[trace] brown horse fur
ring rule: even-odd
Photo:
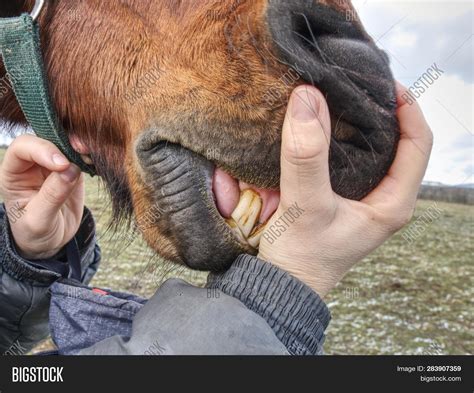
[[[295,86],[308,82],[310,78],[290,77],[292,71],[271,34],[267,17],[270,2],[275,0],[126,0],[116,1],[90,0],[50,0],[39,19],[46,72],[49,78],[51,94],[59,117],[68,133],[77,136],[90,151],[95,166],[111,193],[116,219],[129,217],[133,211],[137,218],[146,217],[156,201],[153,180],[137,153],[137,145],[144,144],[148,150],[159,141],[181,145],[217,164],[236,177],[249,183],[268,188],[278,187],[280,133],[289,94]],[[357,165],[362,156],[350,149],[349,142],[362,125],[350,126],[342,120],[340,126],[333,127],[333,145],[342,146],[347,161],[332,178],[335,190],[344,196],[359,199],[374,187],[387,170],[395,151],[396,137],[392,128],[386,134],[386,150],[376,152],[385,158],[378,164],[376,160],[365,169],[366,183],[350,183],[347,171]],[[180,262],[190,263],[180,250],[179,237],[165,225],[143,228],[144,235],[150,245],[164,257]],[[349,0],[312,1],[328,8],[328,17],[343,21],[349,14],[352,18],[349,28],[357,29],[360,39],[372,44],[356,17]],[[9,125],[25,124],[25,119],[10,89],[0,100],[0,117]],[[0,17],[12,16],[32,9],[34,0],[10,0],[0,5]],[[344,101],[344,96],[331,99],[329,86],[325,92],[331,106]],[[389,82],[379,88],[389,90],[387,100],[393,100],[392,81],[388,76]],[[393,106],[384,103],[382,110],[393,120]],[[336,148],[331,154],[332,160],[342,160]],[[337,124],[344,114],[339,112],[333,120]],[[199,268],[215,268],[204,263],[193,266]],[[0,61],[0,77],[5,77],[5,70]],[[374,101],[385,101],[375,95]]]

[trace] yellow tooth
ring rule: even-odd
[[[247,240],[246,239],[239,228],[236,222],[231,218],[226,220],[227,223],[236,237],[237,237],[238,241],[243,244],[247,244]]]
[[[260,195],[251,189],[247,189],[242,192],[240,198],[238,205],[234,211],[231,216],[241,231],[244,237],[248,238],[259,218],[262,207],[262,201]]]
[[[247,241],[249,245],[255,249],[258,249],[260,244],[261,238],[265,230],[266,225],[262,224],[254,229],[251,234]]]

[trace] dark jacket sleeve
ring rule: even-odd
[[[221,292],[239,300],[249,309],[265,320],[279,340],[292,355],[318,355],[323,354],[324,334],[329,324],[331,317],[329,310],[319,295],[306,285],[286,272],[253,256],[241,255],[227,272],[219,274],[213,274],[209,276],[207,287]]]
[[[272,265],[251,256],[243,255],[238,258],[230,269],[223,273],[210,275],[206,288],[197,288],[181,280],[167,280],[133,318],[130,335],[114,335],[78,353],[82,355],[289,355],[321,355],[325,331],[330,319],[329,310],[317,294],[300,281]]]
[[[69,277],[70,273],[69,265],[63,252],[49,261],[29,261],[24,259],[17,253],[11,234],[7,212],[2,204],[0,208],[0,355],[21,355],[27,353],[39,342],[49,336],[48,320],[50,299],[49,290],[50,286],[59,279]],[[82,282],[86,284],[90,281],[97,269],[100,262],[100,250],[96,244],[95,235],[95,225],[91,213],[85,209],[80,229],[74,240],[78,246],[81,268]]]

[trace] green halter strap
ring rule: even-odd
[[[20,106],[29,124],[38,137],[45,139],[55,144],[68,159],[87,173],[95,176],[95,169],[83,161],[80,155],[73,149],[65,132],[55,112],[49,93],[40,46],[39,29],[37,24],[29,14],[23,14],[22,16],[13,18],[0,18],[0,50],[7,73],[8,78]]]

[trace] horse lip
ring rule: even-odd
[[[159,121],[153,122],[141,132],[135,148],[137,155],[142,154],[148,150],[152,150],[161,141],[181,146],[205,158],[236,178],[260,188],[279,189],[280,171],[280,156],[281,144],[279,140],[280,131],[270,127],[268,121],[262,121],[244,122],[237,119],[207,119],[202,116],[201,121],[196,122],[194,112],[182,113],[179,117],[174,116],[168,121]],[[226,135],[225,140],[221,135]]]
[[[141,169],[141,176],[144,183],[148,185],[151,197],[162,213],[160,221],[156,223],[158,229],[165,232],[174,239],[179,257],[179,261],[196,270],[218,271],[228,268],[239,254],[254,252],[238,242],[231,230],[221,216],[214,202],[212,188],[212,177],[215,168],[214,164],[202,156],[182,146],[162,141],[154,144],[144,135],[137,142],[135,149]]]

